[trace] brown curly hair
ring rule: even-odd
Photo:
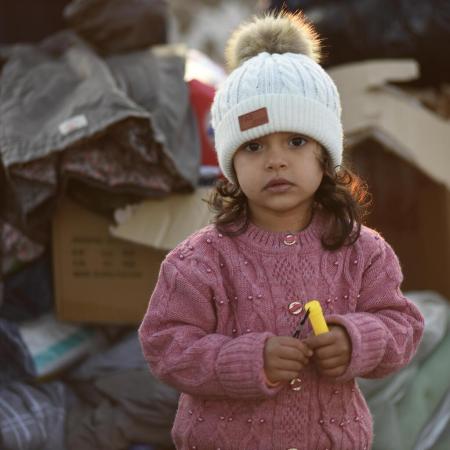
[[[319,208],[329,213],[332,219],[328,228],[321,238],[323,248],[334,251],[344,245],[351,245],[358,239],[363,221],[367,214],[370,203],[370,196],[367,189],[367,185],[354,173],[349,169],[340,165],[336,171],[331,165],[331,160],[323,147],[319,160],[324,171],[324,175],[320,185],[314,196],[315,203],[314,208]],[[221,233],[231,236],[240,234],[245,231],[249,223],[249,219],[247,198],[238,185],[232,183],[225,179],[221,179],[217,183],[208,201],[210,207],[214,215],[213,222]]]

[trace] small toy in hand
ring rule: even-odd
[[[308,314],[309,312],[309,317],[314,334],[317,335],[329,332],[329,330],[323,315],[322,309],[320,304],[318,300],[313,300],[305,304],[305,308]]]
[[[329,331],[328,327],[324,318],[322,310],[320,303],[316,300],[313,300],[305,304],[305,314],[301,319],[298,326],[294,332],[292,336],[298,338],[300,334],[301,329],[309,317],[313,330],[314,334],[317,335],[325,333]]]

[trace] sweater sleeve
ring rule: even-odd
[[[342,315],[330,315],[328,321],[345,327],[350,337],[352,345],[352,354],[350,363],[346,371],[337,381],[346,381],[354,377],[379,378],[386,376],[398,370],[409,363],[416,351],[423,333],[424,320],[417,307],[402,295],[400,287],[403,278],[398,259],[389,244],[377,236],[375,250],[368,258],[356,309],[354,313]]]
[[[179,391],[194,395],[215,398],[231,397],[240,398],[259,398],[275,395],[278,390],[267,386],[264,376],[263,363],[263,352],[265,341],[272,333],[260,332],[247,333],[233,338],[216,332],[218,318],[212,288],[205,279],[204,273],[194,261],[185,261],[177,266],[173,258],[168,258],[162,264],[158,281],[150,300],[148,308],[139,330],[139,336],[144,355],[153,374]],[[217,278],[209,276],[217,282]]]

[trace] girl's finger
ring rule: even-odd
[[[340,376],[345,373],[346,367],[345,365],[341,365],[332,369],[321,370],[322,375],[333,378]]]
[[[314,353],[316,360],[322,360],[336,357],[340,355],[340,350],[333,343],[332,345],[328,345],[320,348],[317,348]]]
[[[304,368],[304,364],[298,361],[286,360],[278,360],[273,366],[274,371],[275,370],[284,371],[294,371],[297,373]]]
[[[298,360],[305,360],[303,359],[308,358],[310,357],[306,355],[312,355],[311,351],[305,347],[301,351],[298,347],[294,347],[282,346],[284,347],[280,347],[277,353],[278,357],[283,359]]]
[[[336,357],[334,357],[321,360],[317,360],[317,363],[322,370],[334,369],[335,368],[345,365],[345,359],[340,356]]]
[[[291,371],[287,370],[289,371],[281,371],[277,372],[277,378],[280,380],[285,381],[289,381],[289,383],[292,379],[300,377],[299,376],[299,372],[297,371]]]
[[[303,343],[309,348],[313,350],[315,350],[321,348],[325,346],[332,345],[335,341],[336,339],[334,335],[330,332],[322,334],[316,336],[312,335],[308,336],[307,338],[303,340]]]

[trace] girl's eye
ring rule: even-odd
[[[306,144],[307,143],[307,139],[304,139],[306,138],[300,136],[296,136],[290,140],[290,145],[294,146],[295,147],[300,147]]]
[[[255,152],[261,149],[262,148],[261,144],[260,144],[256,142],[248,142],[248,143],[244,145],[244,149],[250,152]]]

